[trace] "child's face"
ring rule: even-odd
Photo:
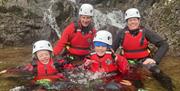
[[[49,62],[50,56],[50,52],[46,50],[39,50],[41,51],[37,51],[36,54],[38,59],[41,63],[46,64]]]
[[[107,47],[99,46],[95,46],[95,52],[96,52],[98,56],[103,56],[105,53],[107,49]]]

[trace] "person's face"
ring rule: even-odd
[[[92,16],[80,15],[80,21],[83,27],[87,27],[92,21]]]
[[[46,50],[39,50],[41,51],[37,51],[36,54],[38,59],[41,63],[46,64],[49,62],[50,56],[50,52]]]
[[[105,53],[107,49],[107,47],[99,46],[95,46],[95,52],[96,52],[98,56],[103,56]]]
[[[139,28],[140,23],[140,19],[136,18],[129,18],[127,21],[127,25],[129,29],[130,30],[134,30]]]

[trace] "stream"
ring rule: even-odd
[[[31,60],[31,47],[8,47],[10,48],[6,48],[0,49],[0,71],[10,68],[21,66],[26,64],[30,62]],[[164,56],[162,63],[161,61],[160,67],[163,71],[171,77],[176,88],[174,91],[179,91],[180,89],[180,65],[180,57],[176,57],[166,56],[165,58]],[[19,74],[13,73],[3,73],[5,74],[0,74],[0,91],[8,91],[13,88],[17,86],[22,86],[26,83],[29,81],[20,77],[25,77],[25,75],[23,76]],[[151,78],[144,81],[146,89],[149,91],[165,91],[165,89],[163,89],[157,81],[152,78]]]

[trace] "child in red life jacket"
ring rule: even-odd
[[[93,54],[92,52],[88,59],[85,59],[85,64],[84,62],[85,67],[89,69],[90,71],[95,72],[105,72],[108,76],[108,74],[111,75],[112,73],[112,76],[103,78],[103,81],[105,81],[105,83],[113,82],[117,82],[118,84],[131,85],[131,84],[132,83],[127,80],[123,80],[123,78],[127,75],[129,68],[127,60],[123,57],[119,55],[115,54],[111,51],[108,51],[108,49],[111,49],[112,41],[112,37],[111,33],[107,31],[102,30],[97,32],[95,37],[93,41],[94,42],[95,50],[94,48],[95,52]]]
[[[45,79],[50,81],[54,81],[60,79],[64,79],[64,77],[60,72],[59,74],[58,70],[56,66],[55,68],[54,61],[52,58],[52,50],[53,52],[52,46],[49,41],[44,40],[40,40],[40,41],[35,42],[33,46],[33,50],[32,52],[33,56],[33,60],[32,64],[27,65],[25,68],[27,70],[34,73],[34,79],[35,83],[36,81]]]

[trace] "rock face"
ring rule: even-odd
[[[161,36],[165,38],[164,39],[168,41],[170,49],[169,52],[170,55],[180,56],[180,24],[180,9],[179,4],[180,6],[180,1],[178,0],[171,0],[163,1],[163,0],[159,2],[161,3],[155,3],[153,6],[149,8],[144,12],[145,14],[144,20],[147,20],[144,23],[144,25],[148,27],[150,29],[156,32]]]
[[[127,8],[135,7],[139,9],[141,13],[142,17],[142,22],[144,26],[151,30],[156,32],[166,40],[167,40],[170,46],[169,54],[175,56],[180,56],[180,6],[180,0],[0,0],[0,47],[7,46],[5,45],[12,46],[19,46],[30,45],[35,41],[41,39],[47,39],[51,41],[56,41],[58,37],[57,32],[61,32],[64,28],[72,19],[71,17],[77,16],[77,7],[80,3],[91,2],[98,10],[98,8],[104,11],[110,11],[114,9],[119,9],[124,12]],[[55,29],[59,29],[56,32]],[[69,1],[74,1],[74,3]]]
[[[0,38],[1,44],[0,42],[1,47],[6,46],[22,46],[31,44],[35,41],[41,39],[45,39],[53,41],[57,39],[56,31],[55,33],[54,28],[58,28],[61,31],[69,20],[69,16],[70,18],[74,13],[71,11],[75,11],[75,7],[73,7],[72,3],[62,0],[0,0]]]

